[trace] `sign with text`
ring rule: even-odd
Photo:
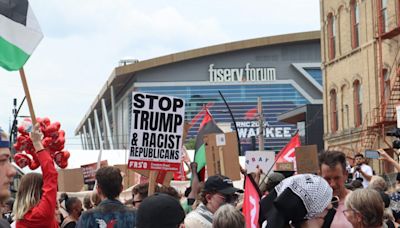
[[[270,170],[274,163],[275,157],[275,152],[273,151],[246,151],[246,155],[245,158],[246,162],[245,165],[247,172],[247,173],[251,173],[256,172],[256,168],[257,166],[265,173],[266,173]]]
[[[207,170],[208,176],[219,174],[226,176],[233,180],[240,180],[240,168],[236,132],[230,132],[228,133],[208,134],[204,136],[203,140],[204,140],[206,152],[206,158]]]
[[[280,163],[276,163],[276,166],[275,171],[294,171],[294,163],[292,162],[278,162]]]
[[[85,184],[87,184],[95,182],[95,177],[97,165],[97,163],[98,162],[94,163],[83,165],[81,167],[83,175],[84,183]],[[100,162],[100,167],[104,167],[109,165],[108,164],[107,160],[104,160]]]
[[[295,149],[296,163],[297,167],[297,172],[298,174],[309,173],[318,173],[319,169],[318,158],[317,145],[306,145],[308,146],[304,146],[296,147]]]
[[[133,169],[152,170],[179,171],[181,158],[182,138],[184,125],[185,103],[183,99],[170,96],[132,92],[132,110],[130,144],[130,154],[128,164],[128,168]]]

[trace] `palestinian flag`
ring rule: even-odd
[[[29,4],[28,0],[0,0],[0,66],[9,71],[19,70],[26,62],[43,37],[40,27],[35,17]]]
[[[200,171],[199,179],[200,181],[204,181],[205,177],[204,176],[204,168],[206,164],[206,160],[205,145],[203,141],[203,137],[207,134],[219,133],[223,133],[223,132],[217,125],[213,119],[208,109],[205,109],[205,114],[199,128],[199,131],[196,139],[195,146],[195,155],[194,160],[197,164],[197,170],[198,174]]]

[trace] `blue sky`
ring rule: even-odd
[[[66,149],[80,149],[80,138],[73,135],[75,129],[87,111],[119,60],[129,58],[143,60],[192,49],[228,42],[274,35],[316,30],[320,29],[319,0],[198,0],[158,0],[148,1],[126,0],[70,0],[66,1],[46,0],[29,1],[44,33],[44,38],[25,66],[25,70],[37,117],[48,117],[53,121],[59,121],[67,134]],[[13,98],[17,98],[19,103],[24,96],[22,85],[18,72],[10,72],[0,69],[0,126],[9,131]],[[29,115],[26,103],[21,110],[20,115]]]

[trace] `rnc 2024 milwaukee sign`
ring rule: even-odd
[[[178,171],[180,167],[183,128],[184,124],[185,104],[184,100],[180,98],[168,96],[142,93],[138,92],[132,92],[132,110],[130,144],[130,152],[128,168],[134,169],[155,170]]]
[[[275,68],[255,67],[250,67],[250,63],[247,63],[244,68],[215,68],[213,63],[209,65],[209,78],[210,82],[247,82],[268,81],[272,81],[276,80],[276,72]]]

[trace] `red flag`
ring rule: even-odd
[[[276,155],[277,160],[276,163],[285,162],[291,162],[295,163],[295,148],[301,146],[300,138],[298,133],[296,133],[291,139],[287,145]]]
[[[258,112],[257,108],[255,108],[248,110],[245,114],[245,120],[254,120],[258,114]]]
[[[245,188],[243,206],[243,214],[245,218],[246,227],[251,228],[258,228],[259,226],[258,222],[259,214],[259,207],[260,195],[257,189],[258,189],[255,185],[254,181],[251,180],[251,176],[250,175],[246,177],[245,184]]]

